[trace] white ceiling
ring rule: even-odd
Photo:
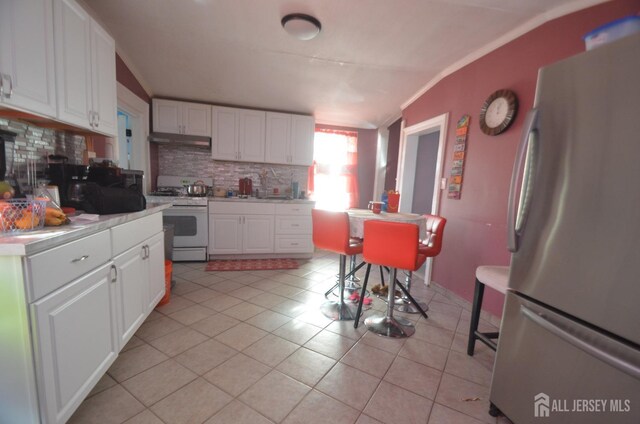
[[[552,18],[603,1],[599,0],[311,0],[84,0],[96,17],[116,39],[117,50],[152,96],[174,98],[315,115],[317,122],[363,128],[377,128],[391,123],[400,116],[402,105],[430,84],[481,54]],[[292,12],[312,14],[322,22],[322,33],[312,41],[299,41],[289,36],[280,26],[281,17]]]

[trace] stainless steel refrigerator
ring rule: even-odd
[[[509,246],[512,256],[509,284],[491,388],[491,402],[515,423],[640,423],[640,34],[622,39],[539,70],[534,109],[528,113],[514,168],[509,204]]]

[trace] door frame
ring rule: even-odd
[[[446,189],[446,182],[443,187],[443,176],[444,154],[449,114],[445,113],[408,127],[404,126],[404,120],[402,121],[399,151],[399,162],[397,174],[397,184],[396,189],[401,193],[399,209],[400,212],[411,212],[413,198],[415,174],[417,166],[417,155],[418,143],[420,136],[439,131],[439,135],[432,203],[430,214],[438,215],[439,211],[442,190]],[[421,269],[415,272],[428,286],[431,281],[433,258],[428,258],[423,273]]]
[[[117,109],[127,114],[131,120],[130,125],[132,133],[132,140],[131,163],[132,169],[144,170],[144,193],[150,192],[151,184],[150,157],[148,137],[149,135],[149,109],[150,105],[119,82],[117,84]],[[140,140],[139,146],[135,143]]]

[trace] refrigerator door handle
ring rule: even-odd
[[[553,318],[545,316],[543,312],[536,312],[524,305],[520,305],[520,311],[525,317],[546,330],[590,355],[636,379],[640,380],[640,363],[633,363],[633,358],[624,358],[618,353],[606,347],[613,347],[612,343],[618,344],[617,342],[606,339],[594,331],[589,330],[580,332],[580,328],[576,325],[571,326],[557,322]]]
[[[517,152],[511,179],[509,194],[508,211],[508,250],[515,253],[518,249],[519,237],[522,233],[530,207],[531,199],[531,195],[533,188],[533,179],[532,174],[535,169],[535,159],[537,148],[537,143],[535,135],[537,134],[536,128],[538,116],[538,110],[534,108],[527,114],[524,124],[524,128]],[[519,175],[524,167],[519,201],[517,196]]]

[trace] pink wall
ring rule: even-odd
[[[146,102],[148,103],[152,102],[150,97],[119,55],[116,53],[116,80],[122,84],[135,94]]]
[[[315,125],[317,129],[328,129],[358,132],[358,180],[359,208],[366,208],[370,200],[373,200],[373,187],[374,185],[377,147],[377,130],[366,129],[319,124]],[[381,193],[377,195],[379,197]]]
[[[442,192],[440,213],[448,219],[442,251],[434,263],[432,280],[469,300],[473,297],[475,267],[485,264],[508,265],[510,258],[506,245],[506,217],[508,189],[516,149],[526,112],[532,107],[538,68],[584,51],[584,44],[581,37],[592,29],[617,18],[637,13],[640,9],[639,0],[618,0],[580,11],[547,23],[468,65],[442,80],[403,111],[406,127],[448,112],[449,118],[444,173],[449,176],[452,160],[452,146],[454,142],[455,123],[464,114],[471,114],[471,123],[468,138],[461,200],[450,200]],[[513,89],[519,98],[520,108],[514,124],[504,133],[495,137],[484,136],[478,125],[479,110],[487,96],[496,90],[503,88]],[[485,294],[484,308],[497,316],[501,315],[503,296],[489,289]]]

